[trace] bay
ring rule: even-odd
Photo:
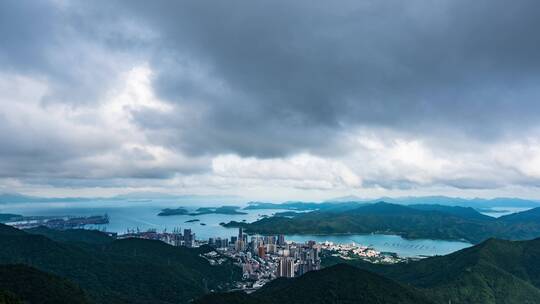
[[[269,216],[284,210],[238,210],[247,214],[208,214],[196,216],[183,215],[169,216],[160,216],[156,215],[164,208],[170,208],[183,207],[191,211],[203,206],[208,207],[217,205],[185,201],[180,203],[174,200],[133,201],[101,200],[96,202],[58,203],[51,202],[43,203],[7,204],[0,206],[0,213],[15,213],[28,216],[33,215],[65,215],[82,216],[108,214],[111,223],[96,228],[103,229],[121,234],[126,233],[128,229],[144,231],[151,229],[172,231],[174,229],[191,229],[199,240],[206,240],[211,237],[227,238],[237,235],[238,230],[234,228],[225,228],[219,223],[233,221],[240,221],[252,222],[264,216]],[[305,242],[309,240],[320,242],[328,241],[339,244],[354,243],[372,247],[378,251],[393,252],[403,257],[444,255],[471,246],[471,243],[456,241],[419,239],[409,240],[397,235],[367,234],[353,234],[349,235],[286,235],[286,240],[298,242]],[[186,222],[197,218],[199,222]]]

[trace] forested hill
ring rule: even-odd
[[[44,228],[30,230],[30,233],[0,224],[0,264],[23,264],[68,280],[83,289],[92,303],[185,303],[210,291],[226,288],[231,281],[240,278],[240,269],[230,263],[212,266],[199,254],[211,249],[207,247],[192,249],[171,246],[159,241],[135,239],[114,240],[99,232],[80,230],[54,231]]]
[[[367,204],[351,209],[327,209],[297,214],[291,217],[276,216],[259,220],[253,223],[230,222],[224,225],[228,227],[235,227],[242,226],[249,232],[265,234],[329,234],[376,233],[397,234],[407,238],[422,238],[456,240],[464,240],[474,243],[478,243],[492,237],[515,240],[533,239],[540,236],[540,207],[500,218],[495,218],[483,215],[472,208],[435,205],[413,205],[407,206],[380,202],[373,204]]]
[[[308,273],[298,278],[290,279],[283,278],[272,281],[256,292],[249,295],[242,293],[216,294],[206,296],[194,303],[201,304],[238,304],[264,303],[269,304],[294,303],[301,304],[350,303],[377,304],[381,303],[390,304],[425,304],[434,303],[419,291],[373,273],[343,264],[339,264],[322,270]]]
[[[47,273],[38,270],[31,267],[18,264],[20,265],[0,265],[0,290],[6,291],[5,293],[11,296],[10,300],[4,300],[8,303],[12,302],[50,304],[87,304],[91,303],[84,291],[76,285],[66,279]],[[0,303],[2,303],[2,297],[0,292]]]
[[[324,264],[340,263],[345,262],[363,269],[375,272],[405,284],[409,284],[421,290],[433,300],[440,304],[450,303],[504,303],[510,304],[533,303],[540,303],[540,239],[525,241],[510,241],[494,239],[490,239],[480,244],[445,256],[433,257],[414,262],[391,265],[376,265],[359,260],[347,261],[330,257]]]

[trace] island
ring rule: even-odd
[[[237,206],[222,206],[220,207],[202,207],[195,210],[197,211],[193,213],[189,213],[189,215],[194,216],[202,215],[207,214],[221,214],[236,215],[240,215],[247,214],[246,212],[242,212],[237,210],[241,208]]]
[[[109,218],[107,214],[102,215],[82,216],[53,216],[55,215],[47,216],[24,216],[16,214],[0,214],[0,223],[4,223],[19,229],[27,229],[41,226],[56,229],[69,229],[82,228],[88,225],[103,225],[109,223]]]
[[[244,210],[258,210],[273,209],[296,210],[300,210],[304,211],[309,210],[317,210],[326,207],[327,204],[304,202],[292,202],[276,203],[254,202],[248,202],[248,206],[245,207]]]
[[[289,217],[294,217],[299,215],[303,213],[301,213],[293,211],[286,211],[284,212],[278,212],[274,214],[274,216]],[[261,218],[265,218],[269,216],[261,216]]]
[[[184,208],[182,207],[181,207],[173,209],[169,208],[162,209],[158,216],[171,216],[180,215],[184,215],[188,214],[188,211]]]
[[[193,219],[185,221],[185,223],[189,223],[201,221],[198,219]]]

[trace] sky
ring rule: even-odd
[[[183,194],[237,195],[251,199],[282,200],[320,200],[347,195],[363,197],[422,195],[444,195],[468,197],[508,196],[540,199],[540,2],[535,0],[449,0],[259,1],[138,1],[2,0],[0,4],[0,191],[46,196],[106,196],[137,191],[150,191]]]

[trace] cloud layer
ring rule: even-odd
[[[154,188],[170,191],[213,193],[220,190],[238,195],[256,188],[267,194],[316,193],[315,197],[344,193],[367,194],[374,189],[385,191],[423,191],[430,188],[445,191],[499,191],[503,189],[523,189],[534,195],[540,184],[540,85],[540,37],[534,32],[540,25],[538,1],[444,1],[430,4],[423,1],[344,1],[337,3],[307,1],[226,1],[44,1],[37,3],[4,0],[0,5],[0,125],[0,183],[4,189],[65,188]]]

